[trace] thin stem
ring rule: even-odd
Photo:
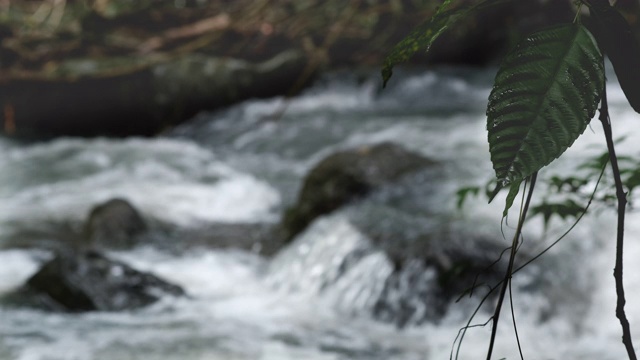
[[[491,359],[497,333],[498,323],[503,302],[512,276],[515,256],[516,256],[518,239],[519,239],[529,206],[533,192],[537,176],[537,171],[530,176],[530,188],[523,208],[521,212],[516,231],[512,242],[509,262],[502,285],[497,304],[494,312],[491,337],[487,354],[487,360]]]
[[[472,313],[464,327],[460,329],[458,334],[454,342],[450,356],[450,360],[459,359],[462,343],[468,329],[475,327],[483,327],[493,320],[492,316],[485,324],[470,325],[482,306],[492,293],[502,284],[504,280],[502,280],[494,286],[489,288],[488,293],[483,297],[473,313]],[[562,240],[574,229],[588,211],[593,201],[606,169],[607,164],[603,165],[599,176],[597,180],[593,191],[585,208],[570,228],[563,233],[560,237],[542,251],[519,267],[512,272],[513,275],[520,271],[531,263],[538,259]],[[453,355],[455,349],[455,359]],[[501,252],[500,259],[502,256]]]
[[[519,353],[520,357],[521,360],[524,360],[523,352],[522,349],[516,321],[514,308],[513,301],[513,296],[512,285],[510,281],[509,283],[509,289],[510,307],[515,336]]]
[[[608,106],[605,85],[603,93],[599,119],[603,126],[615,183],[618,206],[617,238],[616,249],[616,258],[614,270],[614,276],[615,280],[617,297],[616,316],[620,321],[623,333],[622,337],[622,341],[627,351],[630,360],[638,360],[632,342],[630,327],[624,308],[626,302],[625,298],[623,280],[623,254],[625,213],[627,201],[626,194],[623,187],[612,135],[612,130],[608,110]]]
[[[593,191],[585,208],[576,220],[570,227],[569,229],[565,231],[562,235],[542,251],[532,258],[527,261],[519,267],[513,271],[513,275],[527,266],[531,263],[539,258],[547,252],[565,238],[578,224],[584,216],[591,205],[596,194],[597,188],[600,183],[606,169],[607,162],[603,167],[600,174]]]

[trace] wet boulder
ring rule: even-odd
[[[94,206],[85,219],[57,221],[16,221],[11,228],[7,229],[7,235],[0,243],[0,248],[34,248],[55,251],[64,249],[127,250],[139,244],[150,242],[149,230],[156,226],[155,222],[148,223],[138,210],[128,201],[124,199],[115,198]]]
[[[392,323],[401,328],[410,325],[419,325],[429,322],[437,322],[446,315],[450,305],[458,298],[471,293],[483,295],[487,293],[488,286],[496,286],[501,280],[504,275],[505,263],[493,264],[500,257],[500,250],[490,258],[473,257],[462,254],[452,254],[458,257],[445,264],[440,263],[437,259],[425,260],[414,258],[395,266],[393,271],[384,281],[381,292],[376,300],[372,310],[374,318],[386,322]]]
[[[508,246],[499,235],[486,232],[479,226],[474,227],[473,223],[467,223],[468,219],[462,220],[442,215],[438,218],[419,218],[405,219],[401,216],[387,214],[388,218],[380,220],[375,224],[371,221],[363,222],[352,219],[356,227],[368,237],[376,248],[384,252],[396,270],[400,271],[414,263],[420,263],[429,268],[433,268],[437,275],[437,285],[442,288],[442,296],[455,296],[467,289],[478,276],[481,281],[491,282],[500,281],[504,262],[491,266]],[[393,226],[385,226],[385,223],[393,223]],[[522,256],[527,250],[521,249]]]
[[[89,247],[101,249],[126,249],[131,248],[136,245],[140,235],[144,233],[148,227],[143,217],[131,203],[124,199],[115,198],[96,206],[91,211],[85,225],[85,232]]]
[[[270,264],[268,281],[278,289],[305,293],[314,297],[320,297],[334,303],[336,307],[350,314],[367,314],[375,319],[402,327],[438,322],[445,315],[454,301],[475,284],[477,288],[473,293],[481,296],[486,293],[487,285],[496,285],[504,274],[504,262],[491,266],[499,257],[503,249],[499,238],[487,238],[477,234],[453,234],[430,241],[423,237],[412,240],[388,233],[373,240],[370,233],[353,222],[342,212],[320,218],[276,255]],[[393,249],[394,242],[404,250]],[[389,243],[383,245],[382,237]],[[407,224],[402,224],[408,232]]]
[[[409,151],[398,145],[388,142],[375,145],[368,145],[335,153],[320,161],[308,174],[305,178],[297,200],[294,206],[287,210],[283,220],[283,226],[285,237],[289,240],[306,228],[312,221],[320,216],[328,214],[354,200],[362,198],[378,187],[397,180],[422,168],[435,166],[437,163],[416,153]]]
[[[455,299],[475,286],[479,287],[474,293],[483,293],[486,289],[486,285],[495,285],[503,279],[507,256],[502,256],[502,261],[498,261],[508,245],[499,234],[495,234],[486,227],[471,219],[457,217],[452,214],[434,214],[419,216],[379,205],[375,210],[361,208],[357,209],[357,214],[350,214],[350,220],[357,229],[370,240],[372,246],[383,253],[393,266],[393,271],[384,281],[380,295],[373,308],[374,317],[381,320],[394,323],[400,327],[437,321],[446,314],[449,306]],[[522,249],[521,256],[527,257],[527,251]]]
[[[79,249],[102,250],[125,250],[130,249],[140,244],[150,244],[166,250],[179,252],[195,248],[211,248],[215,249],[228,248],[247,250],[258,254],[267,256],[272,255],[280,249],[284,243],[281,229],[278,224],[270,223],[232,223],[212,222],[193,227],[183,228],[151,218],[147,221],[131,203],[124,199],[116,198],[95,206],[90,213],[85,224],[84,234],[76,241]]]
[[[116,311],[134,309],[149,305],[164,295],[180,296],[185,294],[181,287],[169,283],[149,273],[141,272],[123,263],[112,260],[97,252],[85,252],[81,253],[67,252],[59,252],[56,257],[48,262],[34,275],[27,282],[27,288],[32,292],[44,298],[46,303],[52,304],[57,308],[72,312],[95,311]]]

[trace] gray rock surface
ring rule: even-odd
[[[89,248],[106,249],[128,249],[135,246],[140,235],[147,231],[148,227],[146,222],[142,216],[134,206],[126,200],[117,198],[108,201],[93,208],[90,213],[85,225],[85,232],[87,239]]]
[[[67,311],[75,312],[92,311],[111,311],[130,310],[149,305],[165,295],[181,296],[185,294],[182,288],[167,282],[149,273],[138,271],[123,263],[112,260],[97,252],[60,252],[27,281],[27,289],[47,299],[45,301]]]
[[[437,163],[418,154],[409,151],[398,145],[391,143],[382,143],[375,145],[369,145],[335,153],[320,161],[306,176],[296,204],[286,211],[283,221],[283,226],[287,239],[291,239],[303,230],[316,218],[331,212],[354,200],[364,197],[373,190],[383,185],[397,180],[406,175],[428,166],[436,166]]]

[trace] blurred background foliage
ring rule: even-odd
[[[169,56],[196,51],[222,56],[236,57],[258,61],[266,59],[286,49],[293,48],[303,49],[321,62],[333,61],[340,64],[374,64],[392,44],[431,14],[437,5],[437,0],[370,0],[366,1],[320,0],[226,0],[219,1],[185,0],[50,0],[46,1],[0,0],[0,35],[2,39],[0,55],[2,69],[52,71],[60,61],[73,57],[101,57],[129,55],[139,57],[149,57],[160,54]]]
[[[37,133],[91,135],[107,135],[154,134],[189,118],[200,110],[218,108],[247,98],[292,95],[307,85],[321,72],[346,67],[350,69],[378,69],[393,46],[434,13],[442,0],[0,0],[0,122],[5,134],[13,134],[23,129]],[[475,66],[493,64],[523,35],[555,23],[574,20],[576,4],[570,0],[515,0],[503,2],[478,13],[439,38],[428,55],[418,54],[411,61],[421,64],[461,64]],[[638,28],[638,0],[619,0],[617,5],[634,27]],[[263,64],[288,51],[296,51],[298,58],[280,61],[277,72],[264,73],[270,65],[252,69],[253,64]],[[140,124],[131,129],[115,123],[109,128],[85,125],[87,117],[99,125],[118,117]],[[242,71],[234,64],[211,63],[212,59],[231,59],[244,61]],[[456,0],[452,6],[461,6],[478,0]],[[207,63],[216,68],[216,73],[203,73]],[[247,79],[244,84],[231,83],[242,76]],[[33,108],[34,94],[38,96],[39,109]],[[87,104],[79,111],[69,103]],[[159,78],[160,72],[178,75]],[[209,90],[205,84],[218,84],[217,88]],[[170,70],[158,69],[166,64]],[[185,81],[180,74],[189,74]]]
[[[60,62],[67,58],[122,56],[150,57],[160,54],[169,56],[196,51],[259,61],[291,48],[302,49],[316,62],[329,66],[356,65],[377,65],[392,46],[416,26],[431,16],[441,1],[435,0],[137,0],[0,0],[0,70],[14,72],[53,71]],[[482,64],[495,59],[497,54],[525,32],[530,32],[544,25],[569,18],[575,4],[568,0],[527,0],[508,3],[470,20],[440,42],[440,52],[437,48],[432,62],[458,62]],[[638,0],[618,0],[617,5],[634,27],[638,27]],[[473,0],[459,0],[459,5]]]

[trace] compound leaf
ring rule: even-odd
[[[596,110],[604,85],[604,68],[602,55],[590,33],[582,25],[562,25],[532,34],[507,54],[497,74],[489,100],[487,112],[487,127],[491,158],[498,182],[498,188],[520,182],[561,155],[583,133]]]

